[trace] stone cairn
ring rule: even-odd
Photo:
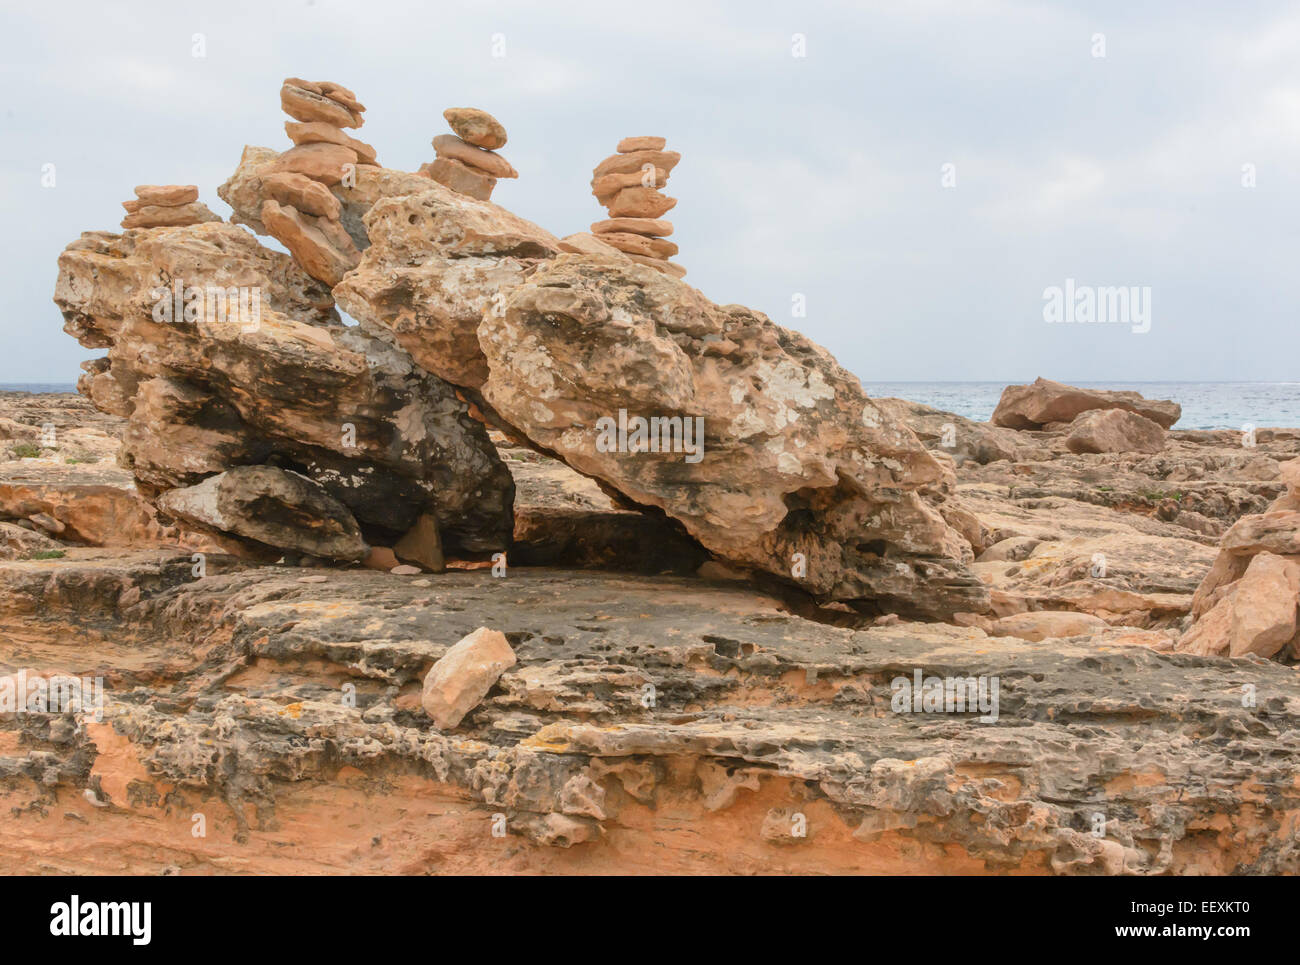
[[[128,214],[120,221],[123,229],[187,226],[205,222],[220,221],[219,217],[198,200],[198,188],[194,185],[141,185],[134,188],[136,199],[121,202]]]
[[[457,192],[478,200],[489,200],[498,178],[517,178],[518,174],[505,158],[494,152],[508,142],[504,126],[487,112],[473,108],[449,108],[442,113],[455,134],[435,136],[432,141],[436,154],[436,161],[421,166],[419,172]]]
[[[293,120],[285,122],[285,130],[294,145],[269,166],[261,181],[269,199],[263,202],[260,217],[268,233],[281,242],[309,275],[333,287],[360,261],[360,252],[340,221],[341,202],[331,190],[362,166],[378,166],[375,148],[345,133],[344,128],[360,128],[365,108],[347,88],[329,81],[314,82],[288,77],[280,90],[281,107]]]
[[[670,172],[680,159],[680,153],[663,150],[667,141],[662,137],[643,136],[623,138],[617,146],[617,153],[603,160],[593,171],[592,193],[609,214],[610,219],[591,224],[592,233],[601,241],[623,252],[632,260],[678,278],[686,274],[685,268],[666,260],[679,251],[678,246],[665,238],[673,232],[673,225],[661,217],[676,205],[676,199],[664,195],[659,189],[665,186]]]

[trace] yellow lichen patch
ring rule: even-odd
[[[556,723],[545,726],[534,734],[522,740],[519,746],[553,753],[565,753],[571,749],[569,744],[570,728],[566,723]]]
[[[300,702],[295,702],[287,705],[277,712],[281,716],[288,716],[294,719],[298,719],[302,716],[303,704]]]

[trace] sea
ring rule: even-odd
[[[1300,382],[1079,382],[1071,384],[1093,388],[1136,391],[1147,398],[1172,400],[1182,405],[1182,416],[1173,428],[1181,429],[1230,429],[1240,431],[1246,426],[1300,428]],[[870,382],[863,385],[869,396],[904,398],[979,421],[989,419],[1007,382],[923,382]],[[24,391],[36,393],[76,392],[73,383],[0,383],[0,391]]]

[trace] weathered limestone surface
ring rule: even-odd
[[[1300,725],[1300,682],[1276,664],[1157,653],[1148,647],[990,638],[977,629],[906,623],[855,632],[801,620],[750,589],[706,586],[691,580],[521,569],[502,581],[482,571],[441,575],[434,589],[370,571],[320,571],[327,583],[300,584],[297,570],[213,562],[205,579],[192,579],[188,557],[116,557],[78,549],[66,560],[0,564],[0,647],[7,667],[107,675],[103,721],[76,714],[9,716],[0,721],[0,801],[12,817],[0,825],[0,870],[162,872],[676,872],[1188,874],[1295,873],[1300,866],[1293,830],[1300,805],[1289,744]],[[451,645],[482,624],[502,631],[518,659],[452,733],[440,734],[421,706],[422,678]],[[981,724],[978,714],[896,713],[892,680],[923,674],[1000,677],[998,720]],[[807,837],[789,835],[795,812],[807,818]],[[191,835],[193,813],[206,815],[207,837]],[[1241,706],[1246,683],[1257,688],[1257,709]],[[505,842],[490,835],[494,815],[505,816]],[[1106,816],[1105,838],[1090,834],[1097,812]]]
[[[340,324],[328,291],[303,273],[289,258],[261,247],[249,233],[230,224],[214,224],[122,235],[87,233],[62,254],[55,298],[66,318],[65,329],[88,347],[108,348],[108,355],[90,365],[80,387],[101,409],[128,418],[120,461],[150,493],[192,485],[234,466],[271,463],[308,476],[349,509],[369,536],[382,541],[402,535],[426,509],[442,521],[444,542],[465,550],[503,549],[510,537],[513,484],[484,430],[447,384],[416,369],[403,351]],[[161,281],[199,290],[244,291],[232,300],[248,309],[252,291],[259,294],[257,318],[207,312],[199,319],[155,320],[158,298],[151,290]]]
[[[940,511],[952,473],[922,447],[913,434],[868,400],[858,382],[817,345],[740,306],[717,307],[692,288],[658,273],[611,259],[566,254],[538,268],[526,283],[509,292],[504,314],[486,313],[478,335],[490,370],[483,394],[506,422],[524,431],[535,444],[642,505],[656,507],[682,523],[706,548],[725,558],[790,580],[801,555],[807,570],[794,579],[820,598],[834,600],[876,599],[886,608],[933,614],[986,609],[985,589],[964,565],[973,551]],[[680,452],[600,452],[596,422],[620,413],[704,420],[704,456],[692,463]]]

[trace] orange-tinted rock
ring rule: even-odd
[[[307,89],[285,83],[281,89],[280,96],[282,109],[296,120],[303,122],[323,122],[334,126],[355,128],[361,126],[361,119],[345,106],[336,101]]]
[[[1276,655],[1295,635],[1297,623],[1297,603],[1300,596],[1300,566],[1272,553],[1260,553],[1253,558],[1239,582],[1231,599],[1232,612],[1229,654],[1234,657],[1252,654],[1267,658]]]
[[[646,166],[652,166],[669,174],[679,161],[681,156],[678,152],[653,150],[639,150],[624,154],[615,154],[598,164],[593,172],[593,178],[597,180],[608,174],[640,173]]]
[[[588,233],[576,233],[560,239],[559,250],[571,253],[590,254],[595,254],[620,258],[627,257],[624,253],[601,240],[598,236]]]
[[[1073,421],[1065,443],[1068,450],[1074,453],[1104,453],[1133,452],[1156,453],[1163,450],[1166,443],[1167,431],[1155,422],[1136,413],[1122,409],[1096,409],[1082,413]]]
[[[393,547],[393,551],[399,560],[418,565],[429,571],[440,572],[444,570],[444,560],[437,518],[429,513],[424,513],[418,518],[413,526]]]
[[[345,133],[342,129],[320,121],[306,123],[291,121],[285,121],[285,131],[296,146],[312,143],[331,143],[341,145],[352,150],[357,154],[359,161],[374,163],[376,159],[376,152],[374,147]]]
[[[268,199],[292,206],[307,214],[338,221],[341,208],[340,202],[325,185],[303,174],[291,172],[276,172],[263,175],[262,184]]]
[[[626,154],[641,151],[662,151],[666,144],[666,139],[662,137],[650,136],[634,136],[624,138],[617,144],[616,151],[620,154]]]
[[[272,173],[281,171],[299,173],[328,185],[336,185],[344,179],[347,164],[355,167],[358,161],[358,153],[347,147],[335,143],[317,142],[297,146],[284,153],[266,169]]]
[[[644,235],[663,237],[670,236],[674,229],[672,223],[662,219],[642,218],[614,218],[591,224],[591,231],[598,235],[611,232],[627,232]]]
[[[1075,387],[1041,378],[1028,385],[1012,385],[1005,388],[990,420],[996,425],[1016,429],[1038,429],[1052,422],[1069,423],[1083,412],[1099,409],[1123,409],[1137,413],[1167,429],[1181,416],[1181,408],[1177,403],[1161,400],[1149,400],[1132,391],[1114,391]]]
[[[269,233],[287,247],[300,266],[312,277],[332,287],[340,282],[345,274],[360,262],[360,254],[351,239],[337,222],[304,214],[294,207],[269,200],[263,204],[261,219]]]
[[[362,563],[365,567],[385,572],[388,572],[400,564],[392,548],[380,546],[372,546]]]
[[[421,166],[420,171],[439,183],[460,194],[483,201],[489,200],[497,181],[495,177],[452,158],[448,157],[439,157],[433,162]]]
[[[609,214],[614,218],[626,217],[643,218],[658,218],[674,207],[677,202],[675,198],[668,197],[656,189],[640,187],[629,187],[621,190],[613,197],[608,206]]]
[[[124,229],[185,226],[214,221],[222,220],[199,201],[188,204],[173,206],[143,205],[122,219],[121,225]]]
[[[504,126],[487,112],[473,108],[449,108],[442,113],[456,135],[469,144],[488,150],[496,150],[507,144],[507,135]]]
[[[518,174],[505,158],[497,154],[472,145],[454,135],[439,135],[433,138],[432,143],[438,156],[457,160],[482,171],[495,178],[517,178]]]
[[[328,98],[337,102],[357,114],[364,113],[366,109],[356,98],[355,94],[347,88],[329,81],[317,82],[322,94]]]
[[[193,185],[140,185],[135,187],[134,192],[141,204],[148,205],[174,206],[187,204],[198,200],[199,194],[197,186]]]
[[[622,189],[630,187],[663,188],[667,182],[667,173],[661,169],[655,169],[652,184],[647,182],[649,172],[639,172],[607,175],[591,180],[592,193],[600,204],[605,205]]]
[[[502,632],[481,627],[453,645],[433,666],[425,677],[421,704],[439,729],[446,730],[456,727],[481,701],[507,668],[515,665],[517,658]]]
[[[606,232],[600,236],[602,241],[628,254],[636,254],[654,258],[666,258],[678,253],[678,245],[665,239],[624,232]]]

